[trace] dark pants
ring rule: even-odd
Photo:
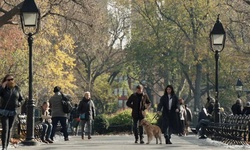
[[[173,126],[172,128],[170,123],[166,128],[165,132],[164,133],[164,137],[167,139],[171,139],[171,136],[173,132]]]
[[[3,149],[7,149],[9,142],[12,128],[14,123],[15,117],[16,116],[2,116],[1,120],[2,124],[2,129],[3,127],[1,139],[2,141],[2,147]]]
[[[41,137],[42,140],[50,139],[53,126],[52,124],[47,122],[44,122],[42,123],[43,129]]]
[[[182,135],[183,134],[184,136],[185,132],[185,120],[180,120],[179,126],[180,124],[179,130],[179,134]]]
[[[196,130],[198,133],[200,128],[201,130],[200,135],[203,136],[205,136],[206,132],[205,130],[207,125],[208,126],[211,122],[211,121],[207,119],[201,119],[198,123],[196,127]]]
[[[165,128],[164,135],[165,139],[170,140],[171,138],[171,136],[175,127],[173,126],[176,126],[176,119],[174,115],[170,113],[168,113],[166,117],[163,118],[163,122],[165,125],[164,124]]]
[[[70,128],[74,136],[75,134],[75,136],[78,135],[78,128],[80,121],[76,118],[75,118],[71,121],[70,126]]]
[[[143,127],[138,125],[140,124],[139,123],[142,119],[137,118],[133,118],[133,130],[135,138],[135,140],[138,140],[138,134],[140,138],[140,140],[143,140]],[[138,132],[138,128],[139,130],[139,135]]]
[[[88,128],[87,134],[88,132],[88,137],[91,137],[92,127],[92,120],[81,120],[81,125],[82,135],[81,133],[83,139],[86,131],[85,130],[85,126],[87,123],[87,130]]]
[[[58,122],[60,122],[62,128],[63,136],[64,134],[64,139],[68,139],[67,124],[67,118],[65,117],[52,117],[52,127],[53,125],[52,132],[50,137],[53,141],[53,139],[55,135],[56,130]]]

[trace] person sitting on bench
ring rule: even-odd
[[[198,123],[196,127],[196,131],[193,131],[197,134],[199,132],[200,134],[200,138],[198,139],[205,139],[207,138],[205,134],[205,127],[209,125],[211,121],[210,118],[211,120],[211,114],[207,113],[207,111],[205,107],[204,106],[200,112],[199,111]],[[199,131],[200,129],[201,129],[200,133]]]
[[[51,133],[53,126],[52,127],[52,122],[51,118],[52,118],[49,111],[49,102],[44,102],[42,106],[41,107],[41,114],[42,124],[43,128],[41,136],[41,141],[45,143],[52,143],[54,142],[50,139]]]

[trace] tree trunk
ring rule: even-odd
[[[202,72],[202,65],[201,63],[197,63],[196,68],[196,75],[195,84],[194,99],[194,110],[200,109],[201,107],[201,102],[200,104],[201,96],[201,88]]]

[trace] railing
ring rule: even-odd
[[[238,115],[240,116],[234,115],[236,116],[230,115],[232,116],[226,116],[223,122],[221,123],[210,123],[206,128],[206,132],[207,136],[214,140],[222,141],[223,142],[230,145],[239,145],[248,144],[249,140],[250,140],[249,129],[250,116],[246,116],[245,114],[244,116]]]

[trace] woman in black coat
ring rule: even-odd
[[[12,75],[9,74],[5,76],[0,87],[1,107],[0,106],[1,112],[1,116],[2,114],[1,121],[3,129],[1,138],[2,144],[2,149],[5,150],[7,149],[9,142],[10,138],[10,134],[13,126],[16,115],[16,111],[17,107],[20,107],[23,100],[23,96],[22,96],[20,88],[17,86]]]
[[[78,112],[80,115],[82,135],[81,135],[83,140],[84,139],[85,133],[85,126],[87,123],[87,127],[88,131],[87,130],[88,135],[88,139],[91,139],[92,126],[92,122],[94,119],[96,113],[95,108],[94,102],[91,99],[91,97],[90,92],[85,92],[83,99],[81,100],[78,106]]]
[[[160,102],[158,105],[158,109],[157,107],[158,114],[161,114],[160,110],[161,112],[162,110],[162,118],[163,118],[162,122],[163,124],[162,129],[164,133],[165,141],[166,139],[166,144],[172,144],[171,140],[170,142],[171,136],[172,132],[173,134],[174,127],[178,126],[177,125],[177,121],[178,117],[177,113],[179,112],[179,105],[177,96],[175,94],[173,87],[170,85],[168,85],[165,89],[164,95],[160,98]]]

